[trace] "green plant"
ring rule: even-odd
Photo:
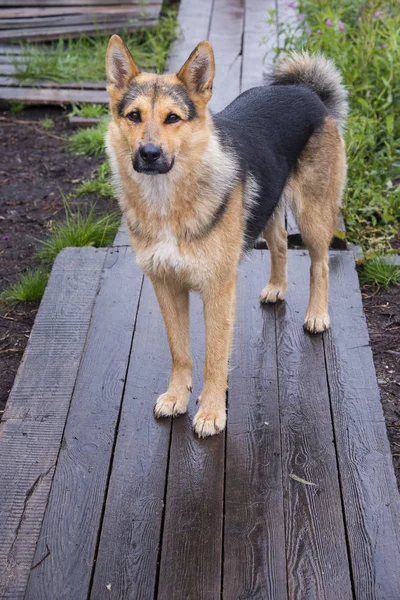
[[[380,253],[390,249],[390,240],[399,232],[400,218],[400,113],[398,107],[400,103],[400,13],[396,0],[386,0],[383,10],[381,0],[299,0],[299,25],[280,26],[285,43],[278,53],[293,49],[303,48],[315,53],[321,52],[333,59],[342,72],[345,84],[349,92],[350,113],[347,127],[346,140],[348,160],[348,180],[343,209],[348,240],[358,243],[365,249]]]
[[[385,288],[391,285],[400,285],[400,267],[386,262],[385,257],[381,256],[374,256],[374,257],[365,261],[360,267],[359,277],[361,285],[377,285]]]
[[[54,128],[54,124],[55,126],[53,119],[47,117],[42,119],[39,122],[42,128],[46,130]]]
[[[67,115],[71,117],[76,116],[86,118],[101,118],[108,115],[108,106],[100,104],[92,104],[80,105],[74,104],[72,107],[72,111]]]
[[[108,127],[108,122],[102,120],[98,125],[85,129],[81,129],[71,136],[68,146],[70,151],[76,154],[83,154],[93,156],[101,156],[105,150],[105,142],[104,138]]]
[[[90,193],[94,193],[99,196],[106,197],[111,199],[115,197],[114,190],[110,181],[110,168],[107,162],[105,162],[98,168],[97,172],[97,176],[89,180],[84,181],[75,191],[76,194],[80,196]]]
[[[21,274],[18,281],[0,294],[0,300],[5,303],[10,304],[14,304],[22,302],[40,302],[46,287],[49,275],[47,271],[40,269],[35,270],[31,270]]]
[[[26,106],[22,103],[10,103],[10,109],[12,113],[17,114],[23,111],[25,107]]]
[[[110,35],[103,35],[99,32],[93,36],[83,35],[75,39],[59,40],[44,47],[26,42],[21,44],[21,55],[10,57],[16,70],[16,76],[23,82],[39,80],[49,80],[59,82],[105,80],[105,63],[104,59]],[[159,73],[164,70],[170,44],[176,37],[176,9],[168,9],[163,15],[157,25],[150,29],[141,28],[121,34],[126,44],[131,50],[134,58],[141,67],[146,70],[153,70]]]
[[[39,251],[37,255],[45,264],[52,264],[59,252],[66,247],[74,247],[91,246],[100,247],[110,245],[116,233],[120,223],[120,215],[117,211],[105,215],[99,218],[95,213],[93,206],[87,215],[83,215],[80,211],[72,212],[71,208],[66,204],[65,210],[66,214],[65,222],[59,223],[55,223],[53,231],[51,235],[48,239],[41,242],[42,247]]]

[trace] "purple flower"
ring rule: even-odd
[[[349,96],[350,95],[350,91],[346,90],[345,94],[347,95],[345,96]]]
[[[345,31],[346,29],[346,28],[342,21],[340,20],[339,19],[338,23],[340,31]]]
[[[383,13],[383,11],[377,11],[374,15],[375,18],[379,18]]]
[[[9,236],[5,235],[3,237],[4,242],[5,241],[9,240]]]
[[[319,29],[315,32],[319,35],[323,34],[321,33],[323,32]]]
[[[296,2],[292,1],[288,2],[287,1],[287,5],[289,8],[296,9],[297,7],[297,6]]]
[[[300,13],[302,14],[298,14],[297,16],[297,20],[299,21],[304,20],[304,19],[306,16],[307,15]]]
[[[325,23],[328,27],[331,27],[332,25],[332,20],[329,18],[328,18]]]

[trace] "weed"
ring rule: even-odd
[[[120,222],[120,216],[118,212],[114,212],[103,216],[99,218],[95,213],[93,206],[87,215],[82,215],[80,211],[74,212],[66,204],[66,217],[65,222],[54,224],[54,229],[50,238],[41,242],[42,248],[37,255],[45,264],[52,264],[59,252],[66,247],[77,247],[88,246],[101,247],[110,245],[118,229]]]
[[[49,118],[44,118],[39,121],[40,124],[43,129],[48,130],[54,128],[55,123],[54,123],[53,119]]]
[[[359,277],[361,285],[377,285],[386,288],[392,285],[400,285],[400,267],[385,261],[385,257],[381,256],[374,256],[374,257],[365,261],[360,267]]]
[[[25,106],[23,103],[10,103],[10,109],[12,113],[16,114],[20,113],[24,110]]]
[[[90,193],[94,193],[99,196],[106,197],[111,199],[115,197],[114,191],[112,185],[110,181],[110,168],[107,162],[106,162],[101,165],[97,171],[97,176],[89,180],[84,181],[74,192],[79,196],[84,195]]]
[[[16,76],[23,82],[39,80],[49,80],[61,83],[71,81],[77,82],[82,81],[105,80],[105,63],[104,59],[110,35],[102,35],[98,33],[93,36],[83,35],[75,39],[61,40],[48,44],[44,47],[26,42],[21,44],[21,54],[11,58],[16,70]],[[140,28],[121,34],[126,44],[130,49],[137,63],[145,70],[153,70],[159,73],[164,71],[170,43],[176,38],[176,9],[168,9],[162,16],[159,22],[151,29]]]
[[[101,121],[98,125],[85,129],[81,129],[71,136],[69,143],[69,150],[76,154],[83,154],[93,156],[101,156],[105,150],[105,143],[104,139],[108,124],[108,121]]]
[[[72,111],[67,115],[71,117],[76,116],[86,118],[101,118],[108,115],[108,106],[100,104],[92,104],[80,105],[74,104],[72,107]]]
[[[10,304],[14,304],[22,302],[40,302],[46,287],[49,275],[46,270],[38,269],[28,271],[20,275],[18,282],[7,289],[0,294],[0,300],[5,303]]]

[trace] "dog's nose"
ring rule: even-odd
[[[140,149],[140,156],[146,163],[151,164],[155,162],[160,158],[161,154],[161,150],[160,146],[156,146],[152,144],[144,144]]]

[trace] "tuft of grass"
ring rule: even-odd
[[[99,218],[95,213],[93,206],[87,215],[83,215],[80,211],[74,212],[66,205],[66,217],[65,222],[54,224],[54,228],[50,238],[41,242],[42,248],[37,255],[40,260],[45,264],[52,264],[59,252],[66,247],[80,247],[87,246],[102,247],[110,245],[117,231],[120,224],[120,214],[116,211]]]
[[[75,39],[61,40],[48,44],[44,47],[27,42],[21,43],[21,54],[11,58],[16,70],[16,76],[23,82],[31,82],[37,80],[49,80],[57,82],[105,80],[105,55],[110,35],[103,35],[99,32],[93,36],[83,35]],[[136,62],[145,70],[150,70],[160,73],[164,71],[170,45],[176,38],[176,9],[170,8],[164,12],[159,22],[151,29],[139,28],[133,31],[128,31],[121,34],[126,44],[131,51]]]
[[[16,114],[20,113],[24,110],[25,106],[23,103],[10,103],[10,109],[12,113]]]
[[[74,192],[79,196],[84,195],[90,193],[94,193],[99,196],[108,198],[113,199],[115,196],[113,187],[110,181],[110,168],[107,162],[104,162],[99,168],[97,177],[89,180],[84,181]]]
[[[53,119],[49,118],[44,118],[39,121],[39,122],[42,128],[46,130],[53,129],[55,124]]]
[[[365,261],[360,268],[359,278],[362,285],[376,285],[380,287],[386,288],[392,285],[400,285],[400,267],[385,261],[385,257],[381,256],[374,256],[374,257]]]
[[[281,26],[281,32],[285,40],[283,51],[302,48],[315,53],[320,52],[333,59],[343,75],[344,81],[349,93],[350,113],[347,126],[346,140],[348,161],[348,180],[343,209],[348,240],[378,254],[390,249],[390,241],[398,232],[400,225],[400,112],[397,108],[400,104],[400,13],[397,0],[387,0],[383,3],[379,0],[299,0],[300,19],[297,26]]]
[[[23,302],[40,302],[45,290],[49,276],[47,270],[37,269],[28,271],[20,275],[19,281],[0,294],[0,300],[5,303],[10,304],[15,304]]]
[[[71,117],[76,116],[86,118],[101,118],[107,116],[109,112],[108,106],[100,104],[94,104],[80,105],[74,104],[72,107],[72,111],[67,115]]]
[[[96,126],[85,129],[81,129],[71,136],[68,146],[70,151],[77,155],[82,154],[92,156],[100,156],[104,154],[105,150],[105,136],[108,125],[108,121],[102,121]]]

